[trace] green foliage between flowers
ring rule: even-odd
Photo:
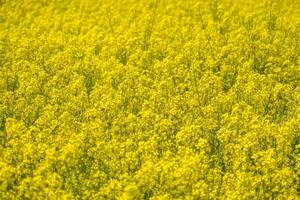
[[[300,1],[294,0],[209,0],[100,0],[0,0],[0,199],[253,199],[299,199],[300,187],[300,67]]]

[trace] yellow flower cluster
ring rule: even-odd
[[[300,199],[300,1],[296,0],[79,0],[0,0],[0,199],[195,199]]]

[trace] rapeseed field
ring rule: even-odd
[[[300,5],[300,0],[0,0],[0,200],[79,199],[153,199],[186,199],[190,200],[221,199],[237,200],[250,199],[300,199],[300,191]]]

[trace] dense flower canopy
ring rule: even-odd
[[[298,199],[300,195],[300,57],[300,1],[294,0],[76,0],[0,0],[0,199],[238,199]]]

